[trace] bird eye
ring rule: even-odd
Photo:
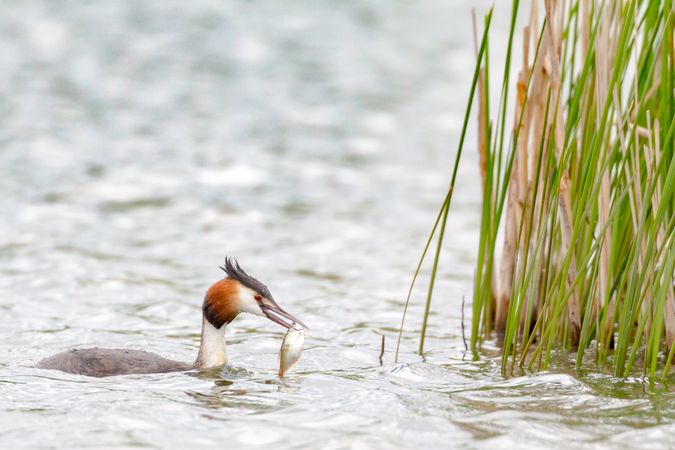
[[[255,295],[254,298],[257,302],[261,302],[262,300],[262,296],[260,295]]]

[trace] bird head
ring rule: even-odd
[[[274,322],[286,328],[290,328],[294,322],[305,327],[303,323],[280,307],[276,302],[268,288],[258,280],[245,272],[234,258],[226,257],[224,266],[219,267],[226,273],[226,277],[213,284],[207,291],[203,305],[203,313],[208,322],[218,329],[234,320],[239,313],[243,312],[265,317]]]

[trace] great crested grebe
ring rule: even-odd
[[[217,281],[207,290],[202,307],[203,316],[200,348],[195,362],[191,364],[167,359],[155,354],[139,350],[90,348],[66,351],[47,358],[38,363],[37,368],[52,369],[77,374],[98,377],[127,374],[142,374],[172,372],[217,367],[227,363],[225,336],[225,327],[242,312],[263,316],[288,329],[295,323],[304,324],[279,306],[266,286],[245,272],[234,259],[226,257],[224,266],[220,267],[227,275],[224,279]]]

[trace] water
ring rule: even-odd
[[[472,137],[461,167],[424,357],[415,354],[425,283],[416,291],[398,364],[392,356],[406,288],[447,183],[462,116],[472,62],[469,2],[428,2],[349,1],[337,2],[208,2],[122,1],[102,3],[5,2],[0,22],[0,278],[0,448],[341,448],[669,447],[675,430],[675,394],[666,386],[651,388],[640,378],[622,380],[603,375],[577,375],[573,370],[502,379],[495,351],[475,361],[464,352],[460,322],[462,297],[470,299],[479,210],[478,173]],[[32,368],[39,359],[67,348],[95,346],[146,349],[174,359],[192,361],[199,345],[200,305],[205,289],[222,275],[218,268],[226,254],[238,257],[244,267],[267,284],[281,305],[310,325],[302,360],[286,379],[277,379],[277,354],[284,330],[269,321],[242,315],[227,329],[230,366],[218,371],[94,379]],[[508,18],[499,6],[495,43],[503,37]],[[378,358],[382,333],[388,339],[382,365]]]

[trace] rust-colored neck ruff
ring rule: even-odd
[[[213,284],[207,291],[204,299],[203,308],[203,313],[206,320],[217,329],[231,322],[238,315],[239,311],[237,300],[239,292],[239,283],[231,279],[225,278]]]

